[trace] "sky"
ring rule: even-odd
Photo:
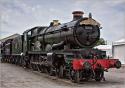
[[[49,25],[52,20],[57,19],[62,23],[64,23],[68,22],[72,20],[72,12],[76,10],[80,10],[84,12],[84,16],[89,16],[87,15],[91,12],[94,19],[98,21],[101,25],[102,29],[101,30],[101,37],[108,41],[115,41],[123,38],[124,37],[125,39],[125,0],[0,0],[0,38],[3,38],[13,34],[16,33],[22,34],[23,32],[24,31],[33,27],[38,26],[45,26]]]

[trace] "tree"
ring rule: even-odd
[[[96,45],[96,46],[101,45],[106,45],[106,40],[105,40],[102,38],[100,38]]]

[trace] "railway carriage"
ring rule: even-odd
[[[12,40],[14,39],[10,39],[6,40],[6,41],[2,43],[1,48],[2,59],[0,60],[3,62],[10,62],[11,58],[12,50]]]
[[[14,64],[21,65],[22,63],[22,55],[23,47],[22,49],[23,45],[23,37],[24,36],[21,35],[17,36],[17,37],[13,39],[12,44],[12,59],[14,63]]]

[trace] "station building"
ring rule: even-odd
[[[112,45],[99,45],[93,48],[98,49],[103,51],[106,51],[106,55],[111,58],[112,56]]]
[[[114,58],[119,59],[123,65],[124,63],[125,65],[125,38],[114,42],[112,48],[113,59]]]

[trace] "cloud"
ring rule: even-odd
[[[124,25],[125,21],[125,1],[123,0],[94,0],[90,2],[91,1],[83,0],[85,1],[81,0],[73,0],[77,2],[78,3],[74,3],[74,5],[73,9],[77,8],[84,9],[86,13],[87,12],[89,11],[92,12],[93,16],[96,20],[100,22],[103,28],[101,31],[101,37],[105,38],[106,40],[113,41],[117,40],[123,37],[125,34],[124,29],[125,31],[125,23]]]
[[[123,0],[63,0],[59,1],[55,0],[37,0],[39,1],[33,0],[12,0],[14,1],[6,0],[0,0],[0,6],[1,22],[1,28],[0,32],[3,38],[4,37],[8,36],[11,34],[16,33],[20,33],[20,34],[27,29],[31,28],[35,26],[45,25],[49,25],[49,24],[53,19],[57,19],[60,20],[61,23],[67,22],[72,20],[72,11],[77,10],[83,10],[85,14],[83,15],[86,16],[90,13],[88,12],[92,12],[93,16],[93,18],[100,22],[103,28],[101,31],[101,37],[105,38],[107,40],[113,41],[117,40],[121,38],[125,35],[125,12],[125,1]]]

